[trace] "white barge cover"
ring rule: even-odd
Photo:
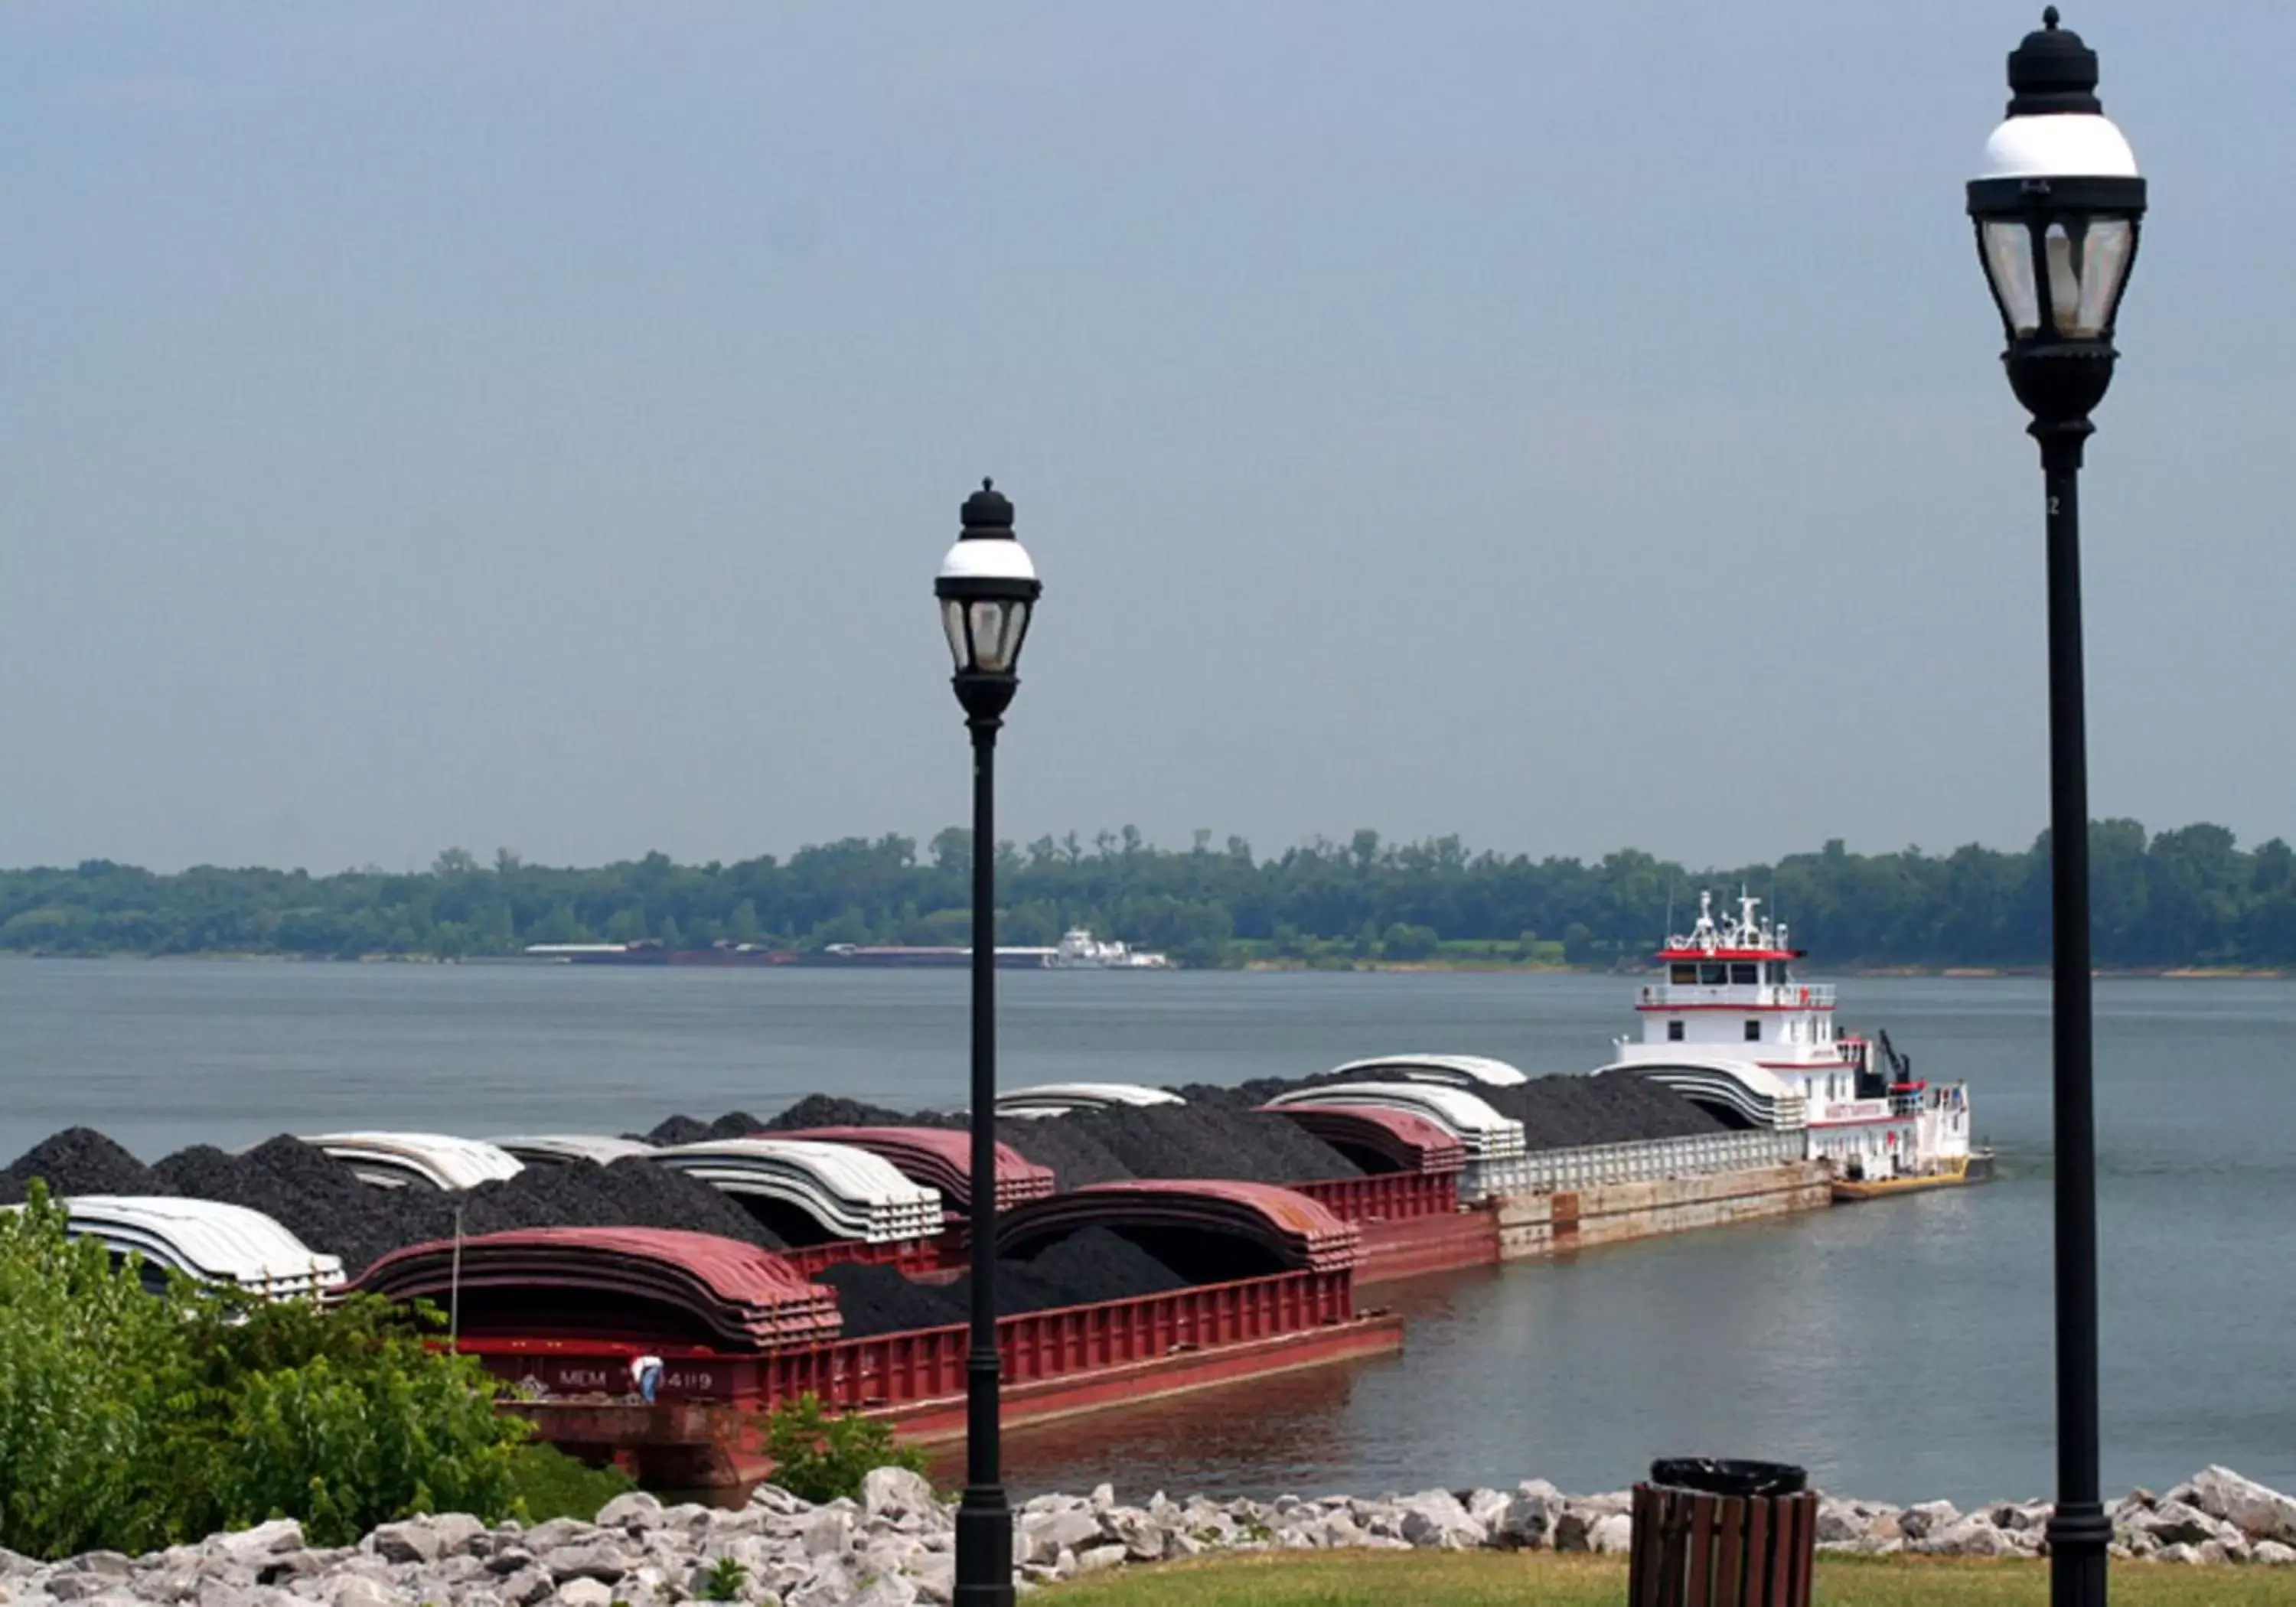
[[[1331,1075],[1371,1077],[1393,1076],[1414,1081],[1430,1081],[1466,1087],[1521,1086],[1529,1080],[1525,1073],[1510,1063],[1486,1056],[1451,1054],[1408,1054],[1357,1060],[1335,1068]]]
[[[444,1191],[469,1189],[484,1183],[512,1178],[524,1168],[516,1158],[490,1144],[444,1135],[406,1132],[360,1131],[305,1136],[300,1139],[348,1165],[361,1180],[377,1186],[393,1188],[411,1185]]]
[[[226,1203],[170,1196],[76,1195],[62,1200],[70,1234],[100,1240],[116,1253],[140,1252],[150,1263],[172,1267],[203,1282],[226,1283],[274,1299],[321,1294],[345,1283],[340,1259],[311,1250],[274,1218],[255,1210]]]

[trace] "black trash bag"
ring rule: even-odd
[[[1649,1482],[1727,1497],[1767,1497],[1800,1494],[1807,1488],[1807,1470],[1798,1465],[1763,1461],[1691,1457],[1659,1459],[1652,1464]]]

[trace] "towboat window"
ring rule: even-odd
[[[1743,1024],[1743,1033],[1744,1040],[1750,1042],[1759,1042],[1761,1036],[1759,1020],[1746,1020]]]
[[[1702,986],[1726,986],[1728,966],[1722,963],[1705,963],[1701,964],[1699,980]]]
[[[1668,1022],[1668,1037],[1669,1041],[1683,1041],[1685,1035],[1685,1025],[1680,1020]]]
[[[1759,968],[1756,963],[1736,962],[1731,964],[1731,981],[1733,986],[1750,986],[1758,984]]]
[[[1673,985],[1695,985],[1698,975],[1698,966],[1693,963],[1677,963],[1671,966],[1670,979]]]

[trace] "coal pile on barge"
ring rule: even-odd
[[[1673,1090],[1635,1072],[1615,1071],[1598,1076],[1556,1075],[1539,1078],[1517,1086],[1479,1089],[1477,1093],[1502,1114],[1524,1123],[1526,1148],[1532,1152],[1702,1135],[1729,1130],[1721,1119]]]
[[[1078,1111],[1066,1116],[1035,1119],[1033,1125],[1057,1129],[1070,1126],[1103,1147],[1125,1169],[1125,1177],[1090,1179],[1093,1183],[1144,1179],[1222,1179],[1276,1184],[1360,1176],[1361,1168],[1283,1117],[1185,1104]]]
[[[1611,1071],[1599,1076],[1561,1074],[1538,1077],[1513,1086],[1475,1085],[1466,1089],[1504,1116],[1523,1123],[1526,1150],[1534,1152],[1726,1132],[1724,1121],[1670,1088],[1633,1071]],[[1332,1071],[1295,1079],[1258,1078],[1229,1088],[1197,1084],[1174,1088],[1193,1106],[1243,1111],[1288,1092],[1338,1083],[1389,1080],[1357,1072]]]
[[[1035,1163],[1051,1168],[1062,1192],[1097,1184],[1149,1178],[1226,1179],[1279,1183],[1358,1176],[1362,1168],[1284,1119],[1235,1109],[1167,1105],[1076,1110],[1066,1115],[999,1119],[995,1136]],[[964,1127],[965,1116],[936,1112],[906,1114],[849,1101],[812,1095],[780,1113],[767,1124],[775,1131],[832,1126],[903,1125]]]
[[[454,1236],[458,1202],[465,1235],[546,1226],[655,1227],[706,1232],[775,1250],[785,1246],[734,1201],[708,1185],[636,1158],[600,1167],[587,1161],[527,1169],[514,1177],[460,1193],[374,1188],[355,1178],[348,1168],[293,1137],[280,1136],[238,1157],[202,1145],[174,1154],[152,1169],[163,1192],[242,1205],[272,1217],[313,1249],[340,1257],[348,1269],[363,1269],[393,1249]]]
[[[54,1135],[33,1147],[0,1173],[0,1204],[22,1203],[35,1177],[45,1179],[51,1195],[96,1194],[144,1196],[181,1193],[160,1180],[135,1156],[104,1135],[86,1127],[73,1127]]]
[[[1090,1227],[1054,1242],[1031,1259],[999,1258],[996,1275],[997,1313],[1001,1316],[1136,1298],[1188,1287],[1188,1281],[1132,1241],[1106,1228]],[[970,1318],[971,1286],[969,1274],[944,1285],[919,1283],[888,1267],[843,1263],[826,1269],[813,1279],[838,1290],[843,1335],[849,1338],[965,1324]]]
[[[658,1147],[664,1147],[712,1142],[750,1136],[761,1130],[763,1124],[747,1112],[736,1111],[707,1123],[684,1113],[672,1114],[646,1134],[627,1136]]]

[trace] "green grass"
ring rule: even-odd
[[[1623,1558],[1543,1553],[1326,1552],[1258,1554],[1119,1570],[1050,1588],[1033,1598],[1053,1607],[1615,1607],[1626,1599],[1627,1569]],[[2046,1564],[2041,1562],[1828,1557],[1819,1561],[1814,1599],[1818,1607],[2045,1607],[2049,1596]],[[2198,1567],[2130,1562],[2113,1566],[2110,1590],[2116,1607],[2296,1607],[2296,1569]]]
[[[548,1445],[530,1442],[516,1448],[514,1475],[516,1493],[525,1504],[529,1523],[539,1523],[562,1515],[588,1522],[607,1502],[636,1487],[632,1480],[616,1467],[592,1468]]]

